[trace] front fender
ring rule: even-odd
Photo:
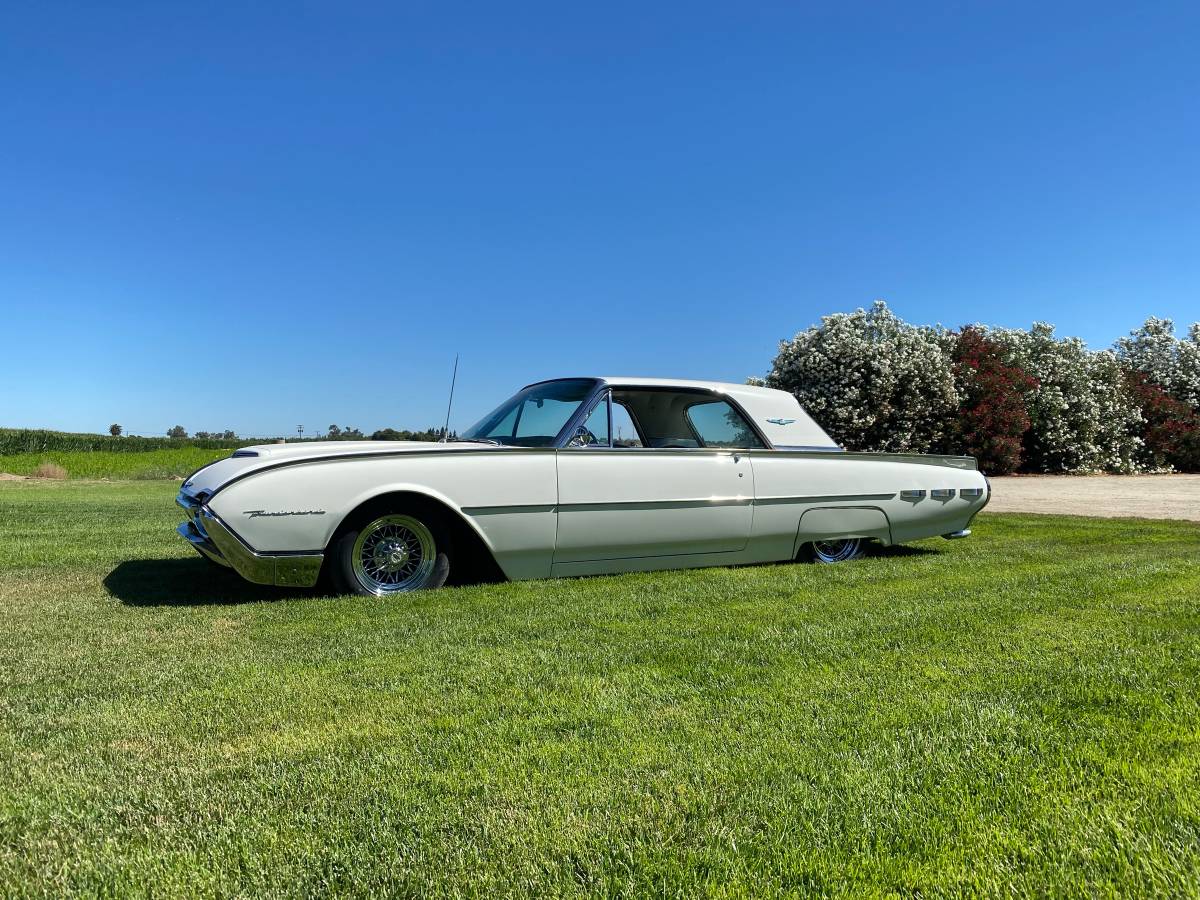
[[[548,573],[554,546],[557,497],[557,476],[554,452],[514,452],[330,460],[279,467],[253,473],[221,489],[207,502],[249,546],[260,552],[308,552],[324,550],[346,517],[365,503],[396,492],[416,494],[440,504],[462,518],[477,535],[509,577],[538,577]]]

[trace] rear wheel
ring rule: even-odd
[[[847,561],[861,557],[865,552],[864,541],[860,538],[844,538],[812,542],[805,545],[803,555],[811,561],[826,564],[830,564]]]
[[[450,569],[450,543],[448,533],[437,516],[427,511],[401,512],[381,512],[377,510],[361,517],[358,523],[342,533],[333,544],[330,575],[335,587],[341,592],[382,597],[443,586]]]

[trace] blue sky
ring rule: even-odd
[[[884,298],[909,321],[1024,326],[1039,318],[1103,347],[1151,314],[1200,320],[1200,8],[1196,4],[342,3],[274,4],[5,4],[0,12],[0,425],[102,430],[115,420],[138,432],[232,428],[247,435],[340,425],[418,427],[441,421],[454,353],[463,354],[453,424],[463,428],[523,382],[567,374],[616,373],[740,380],[767,370],[778,342],[822,316]]]

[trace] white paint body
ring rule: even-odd
[[[343,521],[364,503],[387,495],[418,494],[441,503],[477,534],[508,579],[518,579],[791,560],[804,542],[846,537],[870,538],[886,545],[963,531],[988,499],[989,488],[971,458],[842,452],[787,392],[718,383],[614,378],[601,380],[611,386],[701,387],[735,400],[772,445],[770,449],[656,448],[526,448],[479,443],[335,442],[272,445],[249,448],[200,470],[185,483],[183,495],[203,503],[254,554],[323,554]],[[901,491],[924,491],[923,497],[904,499]]]

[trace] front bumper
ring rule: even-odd
[[[202,555],[219,564],[232,568],[251,583],[270,585],[308,587],[316,584],[323,560],[322,553],[261,553],[254,550],[213,511],[205,504],[203,496],[194,496],[181,489],[176,501],[187,513],[188,519],[177,528],[177,532]]]

